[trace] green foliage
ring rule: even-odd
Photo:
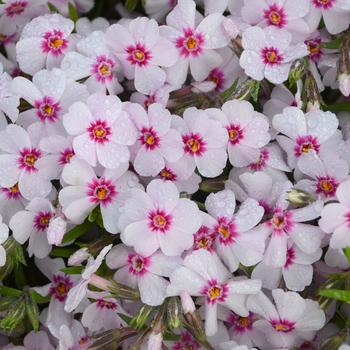
[[[350,303],[350,292],[349,290],[331,289],[324,289],[320,291],[319,290],[319,295],[325,297],[348,303]]]

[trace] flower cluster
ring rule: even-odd
[[[237,350],[348,349],[350,302],[350,100],[350,0],[163,0],[131,0],[106,10],[107,2],[88,0],[2,0],[0,10],[0,347],[9,350],[85,350],[90,349],[195,350],[206,349]]]

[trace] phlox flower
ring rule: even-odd
[[[48,242],[46,232],[51,219],[55,215],[55,210],[50,201],[42,198],[35,198],[27,205],[25,209],[16,213],[11,219],[9,223],[9,226],[13,232],[13,236],[19,244],[24,244],[29,238],[28,253],[30,257],[33,255],[38,258],[42,259],[48,256],[52,247]]]
[[[294,60],[306,56],[308,52],[306,45],[301,43],[291,46],[292,35],[284,29],[277,29],[271,26],[264,29],[257,27],[251,27],[245,30],[242,35],[242,45],[244,49],[240,58],[240,66],[244,69],[246,74],[253,79],[261,81],[265,78],[275,84],[280,84],[287,80],[290,69]]]
[[[248,23],[252,25],[258,25],[264,28],[265,27],[272,26],[277,29],[284,29],[291,33],[295,42],[299,42],[305,39],[310,31],[308,26],[304,18],[309,12],[310,2],[309,0],[299,0],[297,5],[294,0],[290,0],[274,1],[264,0],[257,2],[254,0],[245,0],[242,10],[242,18]]]
[[[85,17],[81,17],[76,21],[75,26],[76,32],[80,35],[84,37],[86,37],[91,34],[95,31],[101,31],[105,32],[106,30],[109,26],[109,22],[106,18],[102,17],[98,17],[91,20],[89,18]]]
[[[327,233],[332,233],[329,244],[331,248],[335,249],[344,248],[350,245],[350,224],[349,226],[350,218],[350,204],[349,199],[350,181],[348,180],[341,183],[338,187],[335,194],[336,198],[338,202],[334,203],[327,204],[322,211],[321,219],[319,221],[319,225],[322,230]]]
[[[79,321],[73,319],[70,326],[62,325],[60,329],[60,333],[59,340],[58,350],[86,350],[92,345],[93,341],[88,332],[84,328]]]
[[[259,280],[238,279],[230,279],[231,275],[216,254],[211,254],[206,250],[202,249],[193,252],[184,259],[183,266],[175,270],[170,277],[170,283],[168,290],[168,295],[178,295],[184,291],[188,293],[192,296],[199,296],[204,297],[205,309],[205,324],[206,334],[210,336],[215,334],[218,330],[217,317],[217,308],[220,304],[242,316],[248,316],[249,312],[246,306],[247,295],[256,294],[261,289],[261,284]]]
[[[265,246],[266,235],[259,230],[253,228],[258,224],[262,218],[264,213],[263,207],[259,205],[257,201],[249,198],[242,203],[237,213],[235,215],[236,201],[234,193],[229,190],[224,190],[219,192],[210,194],[205,201],[205,206],[208,212],[215,220],[213,231],[216,237],[215,244],[215,250],[231,272],[236,271],[240,262],[245,266],[251,266],[262,260]]]
[[[0,267],[4,266],[6,263],[6,251],[2,245],[7,239],[9,235],[9,229],[7,225],[3,222],[2,221],[2,217],[0,214]]]
[[[182,260],[179,256],[169,257],[158,251],[149,256],[145,256],[138,253],[122,244],[118,244],[112,248],[106,257],[106,265],[113,270],[117,269],[114,275],[114,279],[119,282],[133,288],[137,288],[140,292],[141,300],[145,304],[154,306],[161,305],[166,297],[166,289],[169,283],[164,277],[169,277],[174,270],[181,266]]]
[[[134,103],[125,105],[125,109],[137,128],[136,143],[132,148],[134,168],[139,175],[146,176],[156,176],[165,166],[165,161],[174,162],[180,159],[184,152],[182,148],[182,144],[180,135],[178,131],[171,127],[171,123],[173,118],[169,111],[157,103],[150,105],[147,112],[139,105]]]
[[[0,132],[0,149],[4,151],[0,155],[0,186],[7,189],[12,193],[17,194],[18,190],[24,198],[30,200],[39,197],[44,197],[48,195],[52,188],[50,180],[54,177],[55,169],[49,159],[43,151],[39,149],[33,137],[26,132],[22,127],[11,124],[5,130]]]
[[[256,161],[260,155],[260,148],[266,145],[270,140],[270,136],[268,132],[269,124],[265,116],[259,113],[254,111],[254,107],[247,101],[232,100],[223,104],[221,110],[215,109],[206,109],[207,113],[214,119],[218,120],[227,131],[228,137],[227,145],[229,160],[232,165],[236,167],[246,166]]]
[[[123,87],[119,84],[117,76],[117,71],[120,70],[119,62],[112,56],[106,45],[104,32],[100,31],[94,31],[88,36],[77,42],[76,51],[68,52],[62,60],[61,67],[71,79],[78,80],[85,78],[88,78],[84,82],[90,92],[100,92],[105,93],[107,89],[110,94],[117,94],[123,91]]]
[[[68,133],[74,137],[73,142],[73,149],[78,158],[83,159],[92,166],[96,166],[97,162],[107,169],[116,169],[124,163],[129,161],[130,154],[127,146],[132,145],[135,141],[137,136],[135,127],[126,113],[122,112],[121,102],[117,96],[96,93],[89,96],[85,103],[80,101],[74,103],[63,117],[63,124]]]
[[[139,186],[137,177],[132,173],[127,170],[129,164],[125,163],[117,169],[113,170],[105,170],[101,176],[97,177],[93,169],[85,162],[76,158],[63,168],[62,179],[68,185],[59,192],[59,199],[64,214],[66,218],[76,224],[82,223],[91,211],[99,205],[105,229],[111,233],[119,233],[118,221],[120,213],[120,206],[123,205],[127,197],[127,193],[131,188]]]
[[[66,133],[62,124],[62,116],[68,109],[71,104],[87,97],[88,95],[86,87],[82,84],[77,83],[65,77],[64,72],[59,69],[55,68],[51,70],[41,70],[33,76],[32,81],[23,77],[15,77],[11,85],[12,90],[20,97],[29,103],[32,107],[20,113],[18,118],[17,123],[27,128],[30,127],[33,129],[33,133],[38,141],[41,137],[58,134],[66,137]]]
[[[289,243],[287,249],[286,264],[282,267],[274,268],[265,264],[264,262],[260,262],[254,269],[252,273],[252,278],[260,279],[264,288],[273,289],[277,288],[280,284],[282,277],[288,289],[294,291],[302,291],[311,284],[313,276],[313,269],[312,264],[319,260],[322,254],[322,250],[319,248],[314,253],[306,254],[294,244]]]
[[[64,54],[73,48],[76,38],[71,33],[74,27],[74,22],[58,14],[51,14],[37,17],[25,25],[20,38],[16,45],[17,59],[20,69],[27,74],[33,75],[45,67],[49,69],[59,66]]]
[[[139,104],[144,107],[144,109],[148,110],[149,106],[154,103],[157,103],[161,105],[165,108],[166,108],[168,103],[170,92],[174,89],[171,85],[165,84],[163,86],[147,95],[142,94],[138,92],[134,92],[130,97],[130,102],[138,103]]]
[[[159,22],[162,22],[167,14],[173,9],[177,2],[176,0],[166,0],[162,1],[156,0],[147,0],[144,7],[145,11],[151,19],[152,18],[153,18]]]
[[[37,332],[33,331],[32,331],[27,334],[26,335],[23,340],[23,346],[8,346],[4,347],[4,349],[11,350],[53,350],[55,349],[53,345],[52,345],[47,333],[42,330]]]
[[[106,41],[112,52],[120,61],[123,68],[123,72],[128,79],[134,79],[135,89],[142,93],[147,94],[160,88],[164,83],[166,79],[166,74],[161,67],[170,67],[176,62],[178,55],[176,49],[169,40],[160,35],[157,22],[153,19],[149,19],[145,17],[141,17],[130,21],[127,26],[119,24],[112,25],[106,32]]]
[[[226,148],[228,137],[227,130],[216,120],[211,119],[205,110],[200,110],[194,107],[190,107],[184,111],[183,118],[177,117],[173,117],[173,126],[181,133],[184,152],[184,158],[187,164],[187,168],[193,172],[197,166],[199,173],[206,177],[215,177],[221,174],[227,162],[227,157]]]
[[[121,239],[127,246],[133,246],[136,252],[143,255],[148,256],[152,254],[159,248],[166,256],[175,256],[180,254],[185,250],[190,248],[193,243],[193,234],[197,231],[201,224],[201,219],[197,205],[192,201],[186,198],[179,198],[179,193],[175,185],[171,182],[164,182],[160,179],[156,179],[149,183],[145,192],[139,189],[133,189],[130,193],[130,197],[125,203],[123,207],[119,222],[121,230]]]
[[[185,82],[189,69],[193,78],[197,81],[202,81],[209,75],[210,71],[219,65],[222,61],[220,54],[214,50],[227,46],[229,38],[225,31],[223,26],[224,16],[218,13],[212,14],[200,21],[196,8],[196,3],[192,0],[179,0],[177,4],[167,17],[166,22],[167,26],[161,27],[161,33],[174,43],[173,44],[176,48],[180,58],[167,69],[167,80],[171,85],[179,86]]]
[[[338,120],[334,113],[317,110],[313,110],[305,114],[299,109],[295,107],[286,107],[281,114],[275,115],[272,122],[275,129],[283,135],[278,135],[276,138],[280,145],[287,152],[288,163],[291,168],[295,168],[302,157],[309,153],[320,155],[333,154],[337,152],[338,141],[333,144],[328,144],[326,148],[321,146],[333,136],[334,136],[338,127]]]
[[[306,340],[312,340],[316,332],[324,326],[325,322],[325,314],[320,308],[317,302],[310,299],[304,299],[298,294],[294,292],[285,292],[280,289],[274,289],[272,293],[274,304],[262,292],[248,297],[247,307],[255,313],[261,316],[261,319],[254,322],[254,326],[265,334],[268,341],[272,347],[281,348],[289,348],[300,345]]]

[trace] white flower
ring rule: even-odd
[[[9,234],[9,230],[8,226],[4,223],[2,221],[2,217],[0,214],[0,267],[4,266],[6,263],[6,251],[2,245],[7,239]]]

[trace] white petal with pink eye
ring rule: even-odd
[[[249,50],[244,50],[246,51],[243,51],[240,57],[240,64],[241,66],[244,70],[246,74],[256,80],[261,81],[264,77],[264,72],[265,66],[259,54],[253,51]]]
[[[154,103],[149,106],[148,111],[148,116],[150,124],[159,135],[163,135],[165,134],[169,131],[171,123],[171,113],[160,104],[158,103]]]
[[[179,295],[183,291],[189,292],[188,293],[193,296],[199,296],[201,288],[205,285],[206,281],[200,275],[185,267],[181,267],[173,272],[170,277],[170,284],[167,289],[167,294],[170,296]]]
[[[11,86],[11,90],[19,96],[20,96],[29,103],[33,106],[34,106],[34,101],[42,98],[42,94],[41,93],[35,85],[29,80],[23,77],[16,77],[12,82]]]
[[[256,162],[257,158],[258,160],[260,155],[260,151],[259,149],[246,146],[242,143],[243,144],[231,145],[229,142],[228,149],[229,160],[232,165],[236,167],[244,167]]]
[[[161,234],[158,236],[158,240],[161,251],[166,255],[172,257],[181,255],[182,252],[191,248],[193,244],[193,238],[192,234],[188,232],[183,232],[175,227],[169,229],[165,234]]]
[[[340,184],[336,192],[336,195],[340,203],[344,205],[345,206],[350,207],[350,201],[349,197],[350,191],[350,180],[346,181],[344,181],[344,182]]]
[[[89,96],[87,100],[87,105],[91,113],[94,120],[103,119],[101,120],[106,120],[109,124],[113,124],[120,115],[122,105],[120,100],[117,96],[101,94],[102,93],[96,93]]]
[[[300,135],[305,135],[307,132],[307,125],[305,117],[302,111],[295,107],[286,107],[283,111],[283,113],[275,115],[273,119],[273,127],[278,131],[293,139]]]
[[[272,179],[267,173],[260,171],[253,173],[244,173],[239,176],[240,181],[242,182],[246,189],[248,189],[250,194],[254,196],[254,198],[259,199],[263,199],[268,197],[268,194],[270,194],[272,189]]]
[[[243,32],[242,39],[242,45],[246,50],[250,50],[257,51],[257,52],[263,48],[266,40],[264,30],[259,27],[250,27]]]
[[[313,269],[311,265],[293,264],[283,269],[283,275],[287,288],[294,291],[304,291],[305,287],[310,285],[312,281]]]
[[[121,239],[125,244],[129,246],[133,246],[136,252],[145,256],[148,256],[152,254],[159,248],[158,238],[156,232],[152,232],[148,225],[148,220],[136,222],[130,224],[122,231],[121,235]],[[144,243],[147,242],[147,244]]]
[[[42,38],[37,38],[34,37],[30,38],[26,38],[19,40],[16,46],[17,59],[21,70],[28,74],[33,75],[45,66],[46,59],[45,55],[42,54],[41,50],[41,46]]]
[[[171,182],[164,182],[160,179],[156,179],[151,182],[147,187],[147,193],[151,198],[156,208],[163,209],[167,212],[172,212],[175,207],[179,201],[179,193],[175,185]]]
[[[235,193],[229,190],[224,190],[217,193],[212,193],[207,197],[205,202],[205,206],[209,214],[215,217],[223,216],[226,217],[231,218],[235,210],[236,204]]]
[[[264,73],[266,79],[275,84],[280,84],[284,82],[288,79],[289,72],[292,64],[290,63],[285,63],[287,64],[282,64],[274,66],[266,65]]]
[[[149,267],[148,266],[148,271],[149,271],[156,275],[160,276],[169,277],[175,269],[181,267],[182,260],[180,256],[170,257],[165,255],[159,251],[158,251],[152,255],[151,259],[151,263]]]
[[[212,336],[216,334],[218,330],[217,313],[217,304],[207,304],[206,302],[205,307],[205,332],[207,336]]]
[[[178,131],[173,129],[170,129],[163,137],[160,147],[159,151],[166,160],[170,162],[175,162],[179,160],[182,156],[184,152],[183,147],[183,143],[180,135]]]
[[[269,125],[264,116],[255,113],[255,116],[251,122],[247,126],[244,130],[244,137],[243,141],[245,145],[252,147],[260,148],[266,145],[270,140],[270,134],[268,133]]]
[[[143,67],[135,66],[135,80],[134,82],[136,90],[144,94],[149,94],[161,87],[165,83],[166,76],[165,72],[160,68],[156,66],[147,66]]]
[[[216,243],[215,247],[218,254],[222,260],[228,268],[230,272],[235,272],[238,268],[240,263],[237,257],[233,252],[233,250],[231,246],[229,246],[221,244]]]
[[[198,207],[195,202],[185,198],[180,198],[178,201],[176,206],[172,212],[173,218],[172,224],[174,228],[183,232],[187,232],[192,235],[194,233],[201,227],[202,221]]]
[[[204,176],[210,178],[215,177],[221,174],[223,170],[226,165],[227,159],[227,154],[225,149],[208,149],[203,155],[195,159],[199,173]]]
[[[61,64],[61,68],[66,74],[70,78],[75,80],[79,80],[84,78],[90,75],[91,66],[93,63],[92,59],[73,51],[74,52],[68,52],[63,59]]]
[[[314,153],[308,153],[299,159],[298,164],[298,168],[305,174],[309,176],[314,178],[317,176],[327,176],[326,171],[323,163],[319,157]]]
[[[306,114],[306,119],[309,133],[314,136],[318,139],[319,143],[322,143],[330,138],[334,134],[338,127],[339,122],[335,114],[331,112],[327,111],[326,112],[318,110],[313,110]]]
[[[33,231],[29,238],[28,250],[28,254],[30,257],[33,255],[38,258],[44,258],[48,256],[51,250],[51,244],[50,246],[47,240],[47,236],[42,234],[43,233],[39,232]]]
[[[97,158],[100,164],[104,167],[108,169],[113,169],[119,167],[121,163],[128,163],[130,156],[129,149],[125,146],[120,145],[113,142],[109,142],[102,144],[97,144],[96,147]]]
[[[32,147],[31,146],[31,141],[29,136],[25,129],[19,126],[12,124],[11,124],[7,126],[6,130],[6,134],[10,137],[12,141],[17,147],[17,149],[28,148]]]
[[[281,318],[289,320],[298,320],[303,313],[305,309],[306,305],[305,301],[299,294],[291,292],[285,292],[281,289],[277,289],[272,291],[272,295],[274,299],[276,306],[278,312]]]
[[[134,125],[127,114],[128,113],[122,112],[121,113],[117,119],[116,123],[114,123],[112,127],[112,131],[111,140],[119,144],[127,145],[130,146],[134,144],[136,140],[137,136],[136,129]]]
[[[55,68],[51,71],[47,70],[42,70],[37,73],[33,76],[33,82],[36,87],[40,90],[43,95],[52,97],[56,102],[60,99],[65,89],[66,84],[66,80],[63,71],[59,69]]]
[[[320,248],[322,238],[323,238],[324,234],[319,227],[314,226],[300,223],[295,223],[293,230],[289,234],[292,239],[301,250],[306,253],[313,253]]]
[[[211,70],[220,65],[220,64],[222,60],[221,56],[216,52],[213,50],[204,50],[202,54],[194,59],[190,59],[190,66],[191,74],[196,81],[201,81],[205,79],[208,75]]]
[[[82,198],[75,201],[70,204],[65,208],[64,209],[64,213],[67,218],[71,221],[76,224],[81,224],[96,205],[93,201],[92,203],[88,198]]]
[[[155,306],[161,305],[166,297],[166,290],[169,283],[163,278],[152,274],[146,274],[148,275],[141,276],[138,280],[138,285],[142,302],[148,305]]]
[[[338,227],[343,224],[346,220],[346,216],[350,211],[348,207],[346,207],[339,203],[330,203],[332,204],[327,204],[323,209],[322,211],[321,218],[319,221],[319,225],[322,230],[327,233],[331,233]]]
[[[83,186],[93,178],[96,176],[93,170],[85,161],[79,159],[75,159],[65,166],[62,173],[62,177],[65,182],[71,185],[78,186]]]
[[[276,309],[268,297],[261,292],[257,293],[259,294],[253,295],[248,297],[247,304],[247,308],[253,312],[258,314],[262,316],[267,319],[278,319],[278,314]]]
[[[87,107],[85,103],[79,101],[74,103],[69,109],[69,112],[63,116],[63,122],[64,126],[69,134],[74,135],[78,135],[86,131],[92,120],[92,116],[90,111]]]
[[[194,1],[183,0],[179,0],[177,4],[174,8],[168,15],[166,19],[167,25],[175,28],[181,30],[184,28],[192,28],[195,26],[196,6]]]
[[[23,171],[20,176],[18,181],[19,189],[24,198],[31,200],[38,197],[46,197],[50,192],[52,188],[52,184],[49,180],[42,177],[34,172],[27,174]]]
[[[274,267],[280,267],[284,266],[286,262],[287,246],[287,238],[284,234],[282,235],[272,235],[272,236],[266,250],[264,258],[264,261],[266,265]]]
[[[89,280],[85,280],[83,279],[75,286],[71,289],[69,290],[64,309],[65,309],[66,312],[70,312],[74,310],[80,303],[83,299],[85,297]]]
[[[149,150],[142,148],[140,148],[134,160],[134,167],[137,173],[143,176],[154,176],[158,175],[160,171],[164,168],[165,164],[164,159],[158,150]]]
[[[110,250],[106,257],[106,262],[107,266],[111,269],[117,269],[126,265],[127,263],[128,258],[129,254],[133,251],[132,249],[122,244],[117,244]]]
[[[92,166],[96,166],[97,158],[95,145],[91,139],[89,134],[88,133],[84,133],[84,134],[78,136],[74,138],[73,143],[73,147],[74,151],[78,158],[80,158],[88,163]]]
[[[251,229],[259,223],[262,218],[264,213],[264,209],[259,204],[256,200],[249,198],[241,204],[240,208],[235,217],[235,222],[237,226],[237,232],[245,232]]]
[[[296,209],[290,211],[292,214],[293,220],[297,222],[310,221],[315,219],[319,217],[321,214],[323,207],[323,202],[320,200],[318,200],[313,203],[309,205],[302,208]]]
[[[177,86],[181,86],[185,81],[187,76],[189,65],[189,60],[186,59],[182,57],[180,57],[177,62],[173,66],[166,69],[167,77],[167,82],[168,82],[172,85]]]
[[[255,279],[260,279],[262,282],[262,287],[269,289],[274,289],[278,287],[282,276],[282,269],[280,268],[274,268],[270,266],[267,266],[264,262],[260,262],[262,263],[257,264],[252,273],[251,277]]]
[[[243,294],[241,295],[250,294],[257,294],[261,289],[261,281],[259,280],[248,280],[241,279],[243,280],[234,280],[228,283],[229,289],[229,293],[236,294]]]
[[[333,234],[330,240],[330,247],[334,249],[339,249],[346,248],[350,243],[350,230],[348,224],[344,224],[339,227],[335,229]]]
[[[297,320],[297,327],[302,330],[306,332],[315,330],[323,327],[326,321],[325,317],[325,313],[320,309],[317,302],[306,298],[305,302],[305,306],[303,316]]]
[[[248,317],[249,313],[249,310],[248,310],[246,305],[247,295],[235,294],[232,293],[225,302],[221,303],[238,315],[242,317]]]
[[[13,216],[10,221],[9,226],[13,233],[14,238],[21,244],[24,244],[28,239],[33,229],[33,223],[35,215],[34,213],[27,211],[20,211]]]
[[[160,37],[156,45],[152,47],[152,53],[153,55],[152,60],[153,64],[158,65],[164,67],[170,67],[174,65],[177,61],[179,56],[178,51],[175,47],[173,43],[166,39],[162,37]]]
[[[129,268],[129,266],[123,266],[116,271],[113,278],[117,281],[128,286],[132,288],[137,288],[138,286],[138,277],[135,275],[130,273]]]
[[[120,232],[119,221],[121,213],[120,210],[121,206],[123,205],[125,201],[123,200],[118,199],[118,192],[117,194],[117,198],[113,199],[113,201],[112,202],[100,207],[102,217],[104,225],[106,231],[110,233],[115,234]]]

